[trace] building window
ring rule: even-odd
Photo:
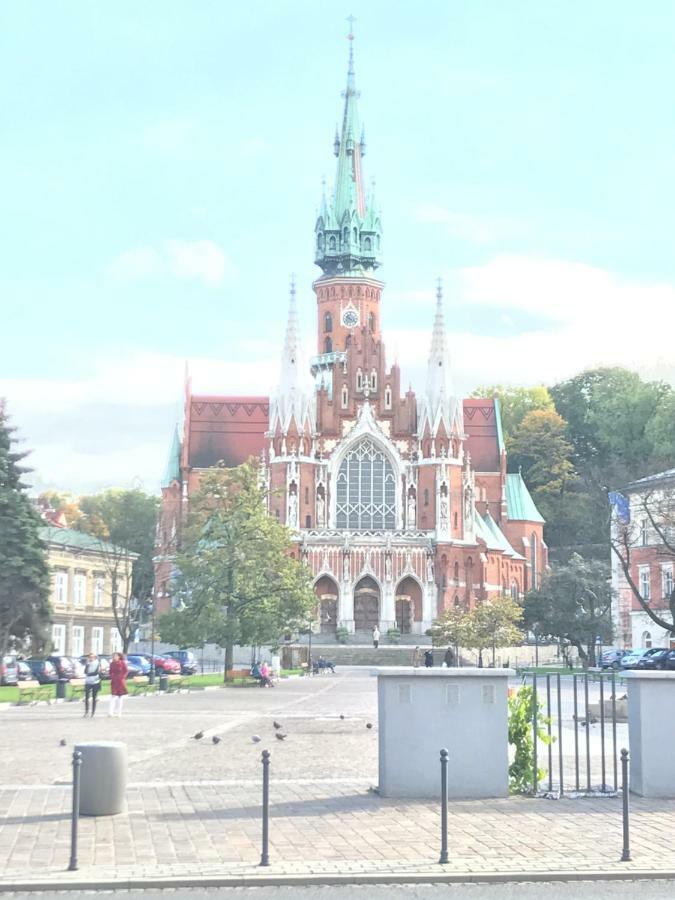
[[[331,251],[335,252],[337,248],[336,236],[331,236],[329,240],[329,251]]]
[[[308,486],[306,486],[304,492],[304,498],[305,504],[309,504],[309,490]]]
[[[396,509],[396,481],[392,465],[383,450],[369,438],[364,438],[347,453],[340,466],[337,479],[336,496],[336,524],[338,529],[348,529],[352,531],[366,531],[391,530],[395,529]]]
[[[512,601],[518,601],[519,595],[518,584],[514,581],[511,585],[510,593]]]
[[[370,379],[370,388],[373,392],[377,392],[377,373],[375,369],[372,369]]]
[[[328,353],[332,352],[333,345],[332,344],[332,340],[330,337],[326,337],[324,343],[324,350],[327,354]]]
[[[651,598],[650,569],[649,566],[639,566],[639,583],[640,593],[644,601],[649,601]]]
[[[639,541],[641,546],[646,546],[648,543],[648,521],[646,518],[642,518],[640,524],[640,528]]]
[[[459,583],[459,563],[455,561],[454,565],[453,572],[455,583]]]
[[[84,627],[82,626],[73,625],[71,636],[72,642],[71,651],[71,655],[78,658],[84,655]]]
[[[456,595],[455,594],[454,601],[454,607],[457,608],[460,606],[460,600],[458,596]]]
[[[55,578],[55,602],[59,605],[67,605],[68,580],[68,574],[65,572],[57,572]]]
[[[361,369],[359,368],[356,375],[356,387],[357,391],[362,390],[363,386],[363,377]]]
[[[346,385],[343,385],[341,395],[341,404],[343,409],[346,409],[348,405],[348,389]]]
[[[332,332],[333,326],[332,316],[330,312],[326,312],[324,316],[324,332]]]
[[[646,631],[642,633],[642,646],[648,649],[652,647],[652,637],[650,632]]]
[[[116,627],[112,626],[110,633],[110,653],[120,652],[122,649],[122,643],[121,638],[119,632]]]
[[[93,602],[95,607],[102,607],[104,602],[104,578],[101,576],[96,576],[94,580],[93,593]]]
[[[52,627],[52,638],[53,652],[58,655],[61,655],[65,654],[66,632],[66,627],[62,624],[54,624]]]
[[[385,409],[392,409],[392,393],[390,385],[386,385],[384,396],[384,401]]]
[[[423,498],[424,506],[427,507],[429,506],[429,491],[428,489],[424,489]]]
[[[532,584],[532,588],[535,589],[538,587],[538,544],[536,535],[533,531],[531,535],[531,562],[532,572],[531,576]]]
[[[99,626],[93,626],[91,632],[91,651],[98,655],[103,653],[104,639],[104,628]]]
[[[369,253],[372,249],[372,242],[370,237],[366,237],[364,240],[364,250]]]
[[[86,601],[86,575],[82,573],[77,573],[74,577],[73,602],[75,606],[84,606]]]
[[[376,326],[375,317],[374,315],[371,311],[368,315],[368,328],[370,332],[374,332]]]
[[[311,529],[311,515],[306,515],[305,523],[305,527],[309,529],[310,527]]]
[[[458,514],[459,513],[455,512],[453,517],[454,527],[456,530],[458,527]]]
[[[663,596],[665,600],[671,599],[670,598],[674,588],[674,581],[673,568],[672,563],[668,565],[664,565],[662,571],[662,578]]]

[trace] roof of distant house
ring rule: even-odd
[[[72,529],[52,526],[47,526],[40,529],[40,538],[47,543],[75,551],[85,551],[103,553],[127,553],[123,549],[87,533]],[[128,556],[133,559],[139,557],[137,553],[129,551]]]
[[[506,480],[506,490],[507,512],[509,520],[517,520],[543,523],[544,519],[539,512],[520,473],[507,473]]]
[[[675,467],[658,473],[655,473],[632,482],[627,485],[625,490],[638,490],[655,486],[661,483],[665,483],[675,481]]]

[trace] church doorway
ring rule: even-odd
[[[365,577],[359,581],[354,590],[354,622],[356,631],[371,630],[379,624],[380,590],[376,582],[371,577]]]
[[[422,622],[422,589],[416,580],[410,577],[405,577],[397,586],[395,593],[395,607],[397,626],[402,634],[410,634],[413,630],[413,622]]]
[[[338,587],[334,580],[328,576],[323,575],[315,584],[314,589],[319,602],[320,629],[321,633],[335,633],[338,623]]]

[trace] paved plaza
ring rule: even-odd
[[[236,878],[253,883],[258,877],[390,877],[394,880],[441,873],[465,876],[571,873],[675,872],[675,802],[633,800],[632,833],[633,863],[621,863],[621,800],[615,797],[556,801],[516,797],[502,800],[451,802],[449,813],[450,864],[439,867],[439,812],[438,803],[382,799],[372,789],[377,783],[376,683],[366,670],[351,670],[338,675],[286,680],[273,689],[221,689],[167,696],[130,698],[121,719],[110,719],[104,702],[97,720],[83,719],[81,703],[6,709],[0,712],[0,754],[4,763],[0,799],[4,819],[0,820],[0,887],[24,882],[141,882],[145,879]],[[80,820],[79,872],[67,874],[70,843],[70,761],[74,743],[89,739],[122,740],[129,746],[129,783],[127,812],[114,817]],[[260,845],[261,751],[265,747],[272,750],[270,868],[259,869]],[[281,724],[286,740],[275,740],[274,720]]]

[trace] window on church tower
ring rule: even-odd
[[[343,385],[342,389],[341,398],[341,404],[343,409],[346,409],[348,405],[348,389],[346,385]]]
[[[332,340],[329,336],[325,338],[324,347],[324,352],[328,353],[332,352],[333,347],[332,346]]]
[[[428,489],[424,489],[424,495],[423,493],[424,501],[424,506],[428,508],[429,502],[429,491]]]
[[[356,375],[356,388],[359,392],[363,387],[363,377],[361,369],[359,368]]]
[[[332,316],[330,312],[326,312],[324,316],[324,332],[332,332],[333,326]]]
[[[336,251],[337,247],[336,237],[335,236],[331,236],[329,240],[329,250],[332,251]]]
[[[364,250],[369,253],[372,249],[372,242],[370,238],[366,237],[364,241]]]
[[[374,315],[371,311],[368,315],[368,328],[370,332],[374,332],[375,330],[375,317]]]
[[[336,487],[336,528],[354,531],[377,531],[394,529],[396,516],[396,480],[392,465],[383,450],[369,438],[364,438],[347,453],[339,468]]]
[[[392,405],[392,395],[391,388],[388,384],[385,389],[384,399],[385,409],[391,409]]]
[[[375,369],[372,369],[370,379],[370,388],[374,393],[377,389],[377,373]]]

